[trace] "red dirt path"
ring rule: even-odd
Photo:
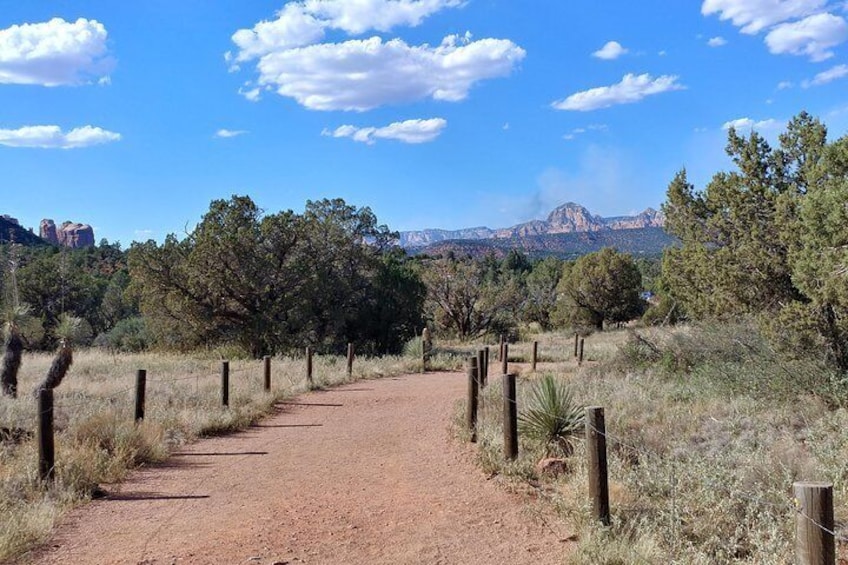
[[[278,414],[239,434],[199,441],[175,455],[163,465],[135,471],[127,482],[109,487],[110,498],[94,502],[71,513],[44,548],[29,557],[26,563],[217,564],[497,564],[551,564],[564,562],[569,549],[566,526],[557,521],[534,519],[523,495],[511,494],[486,478],[473,462],[473,449],[450,438],[449,429],[456,399],[464,397],[465,377],[455,373],[435,373],[361,382],[327,391],[307,394],[283,406]]]

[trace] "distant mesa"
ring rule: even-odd
[[[43,219],[40,224],[40,237],[47,242],[56,245],[75,249],[78,248],[91,247],[95,245],[94,234],[93,228],[87,224],[83,224],[66,221],[57,227],[52,219]]]
[[[402,247],[410,249],[424,247],[444,241],[506,239],[522,238],[560,234],[598,232],[652,228],[661,228],[665,225],[662,213],[650,208],[637,215],[605,218],[591,214],[586,208],[573,202],[569,202],[558,207],[549,214],[546,220],[535,220],[517,225],[510,228],[494,229],[483,227],[455,230],[430,229],[419,231],[400,232],[400,243]]]

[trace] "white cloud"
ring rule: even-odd
[[[848,65],[842,64],[833,67],[825,71],[816,74],[814,78],[810,80],[806,80],[802,82],[802,87],[806,88],[823,85],[848,76]]]
[[[243,62],[282,50],[306,46],[322,40],[326,29],[338,29],[355,36],[371,30],[388,31],[399,25],[416,26],[427,17],[443,9],[461,5],[461,0],[307,0],[287,3],[277,14],[277,20],[260,22],[251,29],[239,29],[231,38],[240,49],[235,58],[235,62]]]
[[[81,148],[121,140],[120,134],[89,125],[73,129],[65,134],[58,126],[52,125],[46,126],[26,126],[15,130],[7,129],[0,129],[0,145],[15,147],[38,148],[55,148],[66,149]]]
[[[769,119],[758,121],[746,117],[729,121],[723,124],[722,129],[724,130],[728,130],[732,128],[736,130],[772,130],[782,127],[783,122],[773,119]]]
[[[619,83],[609,86],[595,88],[573,94],[562,100],[556,101],[551,105],[557,110],[588,111],[610,107],[616,105],[638,102],[648,96],[670,91],[684,89],[684,85],[678,84],[678,76],[665,75],[654,78],[648,74],[636,75],[627,73]]]
[[[707,43],[709,47],[719,47],[723,46],[727,44],[727,40],[720,36],[718,36],[709,39]]]
[[[616,41],[609,41],[600,49],[592,53],[592,56],[604,60],[613,60],[623,55],[628,53],[628,49],[624,48],[621,44]]]
[[[784,90],[792,88],[795,85],[790,81],[782,81],[778,83],[777,88],[779,90]]]
[[[260,75],[258,82],[261,87],[273,87],[279,95],[292,98],[307,108],[318,110],[345,110],[364,111],[388,104],[406,103],[428,98],[446,101],[458,101],[466,98],[471,87],[481,80],[509,75],[525,55],[525,51],[509,40],[485,39],[469,42],[457,36],[449,36],[437,47],[408,45],[398,38],[385,42],[379,37],[335,43],[329,43],[279,51],[263,56],[257,65]],[[258,96],[258,91],[251,91],[247,94]]]
[[[833,56],[832,48],[848,40],[848,24],[843,17],[827,13],[820,13],[795,22],[781,24],[772,29],[765,38],[766,43],[771,53],[776,54],[788,54],[809,56],[811,60],[816,62],[825,60]]]
[[[722,21],[729,20],[745,34],[756,34],[763,30],[772,26],[791,19],[804,17],[819,11],[827,4],[827,0],[704,0],[701,9],[702,14],[706,16],[717,14]]]
[[[80,18],[72,23],[58,17],[47,22],[15,25],[0,31],[0,84],[33,84],[46,86],[75,85],[91,81],[103,83],[114,62],[109,56],[106,44],[107,31],[99,21]]]
[[[272,90],[283,96],[292,98],[308,109],[364,111],[388,104],[406,103],[429,98],[437,100],[456,101],[464,99],[474,84],[484,79],[507,76],[524,57],[526,52],[511,41],[498,39],[473,40],[470,33],[448,36],[436,47],[426,44],[412,46],[398,38],[386,40],[378,36],[323,43],[327,29],[340,30],[352,36],[375,30],[385,32],[397,26],[416,26],[429,16],[444,9],[463,5],[465,0],[303,0],[288,3],[277,14],[277,20],[259,22],[251,29],[239,29],[231,38],[238,48],[236,55],[230,52],[224,55],[234,71],[242,63],[255,60],[259,78],[239,90],[248,100],[257,101],[264,90]]]
[[[579,136],[589,132],[596,131],[607,131],[609,127],[605,124],[591,124],[584,127],[578,127],[563,135],[563,139],[568,140],[574,140]]]
[[[323,130],[322,135],[338,138],[349,137],[356,141],[372,145],[379,139],[388,139],[410,144],[416,144],[434,141],[442,132],[447,125],[446,119],[438,118],[431,119],[413,119],[400,122],[396,122],[384,127],[368,127],[360,128],[350,125],[339,126],[335,131]]]
[[[239,136],[248,133],[246,130],[231,130],[223,128],[215,132],[215,137],[220,138],[230,138]]]

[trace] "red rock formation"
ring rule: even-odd
[[[75,223],[68,221],[64,222],[57,228],[53,220],[49,219],[45,219],[41,221],[40,232],[41,237],[52,244],[72,248],[77,248],[90,247],[95,245],[93,228],[86,224]]]
[[[54,245],[59,245],[56,228],[54,221],[50,219],[43,219],[40,224],[39,234],[42,239]]]

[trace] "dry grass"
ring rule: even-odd
[[[816,361],[790,362],[779,359],[748,326],[719,328],[679,328],[675,330],[653,330],[644,335],[660,352],[640,355],[626,331],[605,332],[587,337],[584,366],[578,369],[573,359],[573,335],[551,334],[537,336],[543,356],[554,361],[540,366],[540,374],[552,373],[569,383],[580,404],[604,406],[606,413],[613,525],[604,529],[591,521],[586,489],[585,446],[580,441],[569,461],[571,472],[539,490],[577,529],[579,542],[570,562],[582,564],[677,563],[794,563],[794,509],[791,490],[794,480],[822,480],[834,483],[838,534],[848,535],[848,436],[843,432],[848,424],[848,388],[840,377]],[[486,392],[481,423],[479,460],[484,469],[513,485],[537,480],[534,466],[545,450],[522,439],[519,461],[503,463],[500,389],[496,382]],[[529,384],[536,376],[524,371],[519,386],[519,409]],[[528,343],[514,345],[512,351],[530,350]]]
[[[263,366],[261,361],[231,361],[230,366],[230,408],[221,407],[220,361],[201,356],[182,356],[150,353],[114,355],[95,350],[75,352],[75,361],[67,378],[55,392],[56,480],[48,489],[37,478],[37,446],[31,437],[20,442],[0,441],[0,561],[16,556],[46,539],[57,519],[69,508],[89,498],[97,485],[120,481],[132,467],[162,460],[175,448],[201,436],[224,433],[244,428],[270,412],[276,401],[307,391],[305,360],[279,357],[272,359],[272,392],[263,391]],[[421,360],[412,356],[356,359],[352,378],[347,375],[344,358],[316,355],[313,368],[314,387],[328,387],[354,380],[382,377],[418,371]],[[53,356],[45,354],[25,355],[19,378],[19,399],[0,398],[0,426],[27,434],[36,432],[36,403],[32,392],[48,370]],[[146,410],[144,423],[133,423],[135,373],[142,368],[147,370]],[[456,368],[461,357],[444,351],[433,358],[433,368]]]

